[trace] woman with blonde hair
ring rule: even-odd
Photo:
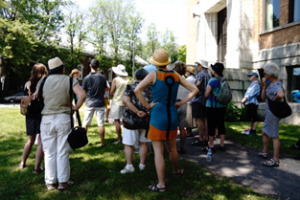
[[[154,148],[156,170],[158,178],[158,183],[148,187],[149,190],[157,192],[162,192],[166,191],[165,180],[165,167],[163,141],[165,141],[167,145],[174,175],[178,175],[183,174],[184,170],[178,168],[178,155],[176,146],[176,142],[178,122],[178,118],[177,111],[181,106],[185,104],[197,94],[198,90],[193,84],[187,81],[181,76],[173,70],[168,70],[167,66],[171,61],[166,51],[162,49],[159,49],[154,52],[152,57],[150,58],[150,62],[156,66],[158,70],[152,72],[139,83],[135,90],[135,94],[146,109],[151,109],[150,116],[150,122],[148,135],[148,139],[152,140],[153,150]],[[176,102],[179,84],[183,86],[191,92],[180,101]],[[151,84],[153,101],[149,104],[141,92],[149,85]]]
[[[28,136],[28,140],[25,145],[23,152],[21,163],[19,164],[19,168],[22,169],[26,167],[26,162],[29,155],[31,151],[36,139],[36,135],[39,134],[38,139],[38,144],[37,148],[36,155],[35,167],[33,172],[35,173],[39,173],[45,170],[44,169],[44,168],[40,166],[43,158],[43,152],[41,139],[40,134],[40,130],[41,116],[35,115],[28,113],[26,116],[26,131]],[[33,66],[29,80],[25,84],[24,95],[31,95],[35,92],[37,83],[41,78],[47,76],[48,74],[47,69],[44,64],[38,63]],[[33,104],[30,106],[34,106]]]

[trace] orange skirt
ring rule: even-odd
[[[167,131],[163,131],[156,128],[150,124],[149,126],[149,130],[148,133],[147,138],[151,140],[167,140]],[[172,139],[177,138],[177,133],[178,129],[173,130],[169,131],[169,134],[168,139]]]

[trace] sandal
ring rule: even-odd
[[[34,169],[33,173],[36,174],[38,174],[44,171],[44,168],[42,167],[37,168],[39,169]]]
[[[273,167],[279,167],[279,161],[275,161],[274,159],[270,159],[270,160],[263,163],[264,166]]]
[[[74,182],[73,181],[69,181],[64,183],[59,183],[59,185],[57,189],[60,190],[64,190],[74,185]]]
[[[268,154],[263,152],[259,152],[258,155],[258,156],[263,158],[266,159],[268,158]]]
[[[183,175],[184,173],[184,169],[179,169],[177,173],[173,173],[174,177],[175,176]]]
[[[179,154],[185,154],[186,153],[185,150],[181,150],[179,147],[177,150]]]
[[[158,192],[165,192],[166,190],[165,186],[164,188],[158,188],[157,185],[151,185],[147,188],[151,191]]]

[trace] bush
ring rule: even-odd
[[[231,100],[227,106],[226,112],[225,115],[225,121],[245,121],[245,107],[240,108],[233,103],[233,101],[232,102]]]

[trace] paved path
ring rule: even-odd
[[[266,167],[261,164],[266,160],[257,156],[258,150],[228,141],[226,141],[226,152],[217,151],[216,153],[213,153],[211,162],[206,162],[206,153],[200,151],[200,147],[191,145],[191,141],[195,141],[199,138],[196,136],[193,138],[187,138],[185,146],[186,150],[186,154],[179,154],[182,158],[192,160],[198,163],[212,172],[229,178],[239,185],[252,188],[256,192],[270,195],[277,199],[300,200],[300,160],[296,160],[291,156],[280,156],[280,167],[274,168]],[[219,139],[214,140],[217,148],[220,140]],[[268,157],[272,156],[271,152]]]

